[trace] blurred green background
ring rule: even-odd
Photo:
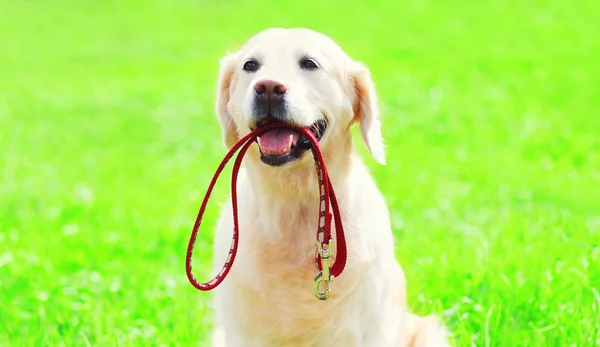
[[[383,168],[364,156],[388,202],[398,246],[396,251],[408,277],[409,303],[417,314],[439,313],[450,328],[456,346],[589,346],[600,343],[600,39],[600,7],[597,1],[454,1],[428,0],[403,2],[359,1],[146,1],[33,0],[0,2],[0,346],[97,346],[204,345],[211,327],[210,294],[198,292],[186,281],[183,258],[189,233],[207,184],[224,152],[213,107],[219,59],[256,32],[271,26],[306,26],[329,35],[354,57],[370,66],[381,101],[389,164]],[[208,276],[214,218],[229,189],[223,181],[209,210],[196,253],[198,278]]]

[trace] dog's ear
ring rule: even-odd
[[[371,154],[376,161],[385,166],[386,161],[380,121],[378,102],[376,93],[370,72],[364,64],[357,62],[352,62],[350,76],[351,88],[355,94],[354,117],[354,121],[359,123],[362,136]]]
[[[228,110],[228,104],[231,97],[236,65],[238,60],[238,53],[233,54],[228,54],[220,60],[220,70],[217,87],[216,110],[223,133],[223,140],[225,145],[229,150],[240,138],[231,115]]]

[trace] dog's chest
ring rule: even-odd
[[[350,297],[359,293],[348,294],[355,284],[346,282],[345,278],[336,279],[333,283],[333,293],[331,298],[325,301],[318,300],[313,293],[313,281],[318,272],[315,261],[316,241],[310,226],[299,223],[290,223],[289,227],[296,237],[286,237],[276,240],[258,237],[261,233],[252,232],[241,242],[236,265],[228,278],[223,298],[228,312],[228,324],[235,326],[232,330],[246,339],[257,339],[253,345],[270,346],[321,346],[320,341],[332,341],[341,339],[337,345],[351,346],[357,344],[349,342],[360,338],[360,334],[350,317],[356,317],[356,326],[360,323],[364,307],[352,304]],[[328,336],[341,330],[347,331],[342,335],[336,337]],[[347,326],[340,326],[340,322],[344,322]]]
[[[316,235],[318,220],[318,204],[297,205],[291,202],[286,204],[274,204],[268,207],[252,203],[254,199],[244,200],[240,210],[240,241],[237,258],[229,275],[217,292],[217,310],[228,341],[227,346],[369,346],[381,335],[382,324],[380,318],[382,308],[377,293],[371,293],[373,278],[365,276],[369,268],[356,253],[359,248],[353,245],[354,228],[356,224],[352,215],[343,215],[349,249],[348,262],[343,274],[332,283],[332,294],[328,300],[322,301],[316,298],[313,291],[314,278],[319,272],[315,263]]]
[[[359,346],[362,338],[361,322],[365,307],[361,305],[353,305],[342,287],[343,283],[336,282],[336,293],[329,299],[325,301],[318,300],[314,295],[312,289],[312,280],[316,271],[312,266],[294,273],[290,272],[256,279],[255,283],[231,281],[228,287],[229,298],[235,298],[228,303],[231,320],[227,323],[234,326],[231,333],[240,337],[247,342],[246,346]]]

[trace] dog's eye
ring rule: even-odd
[[[300,59],[300,67],[303,69],[310,70],[314,70],[319,68],[319,67],[318,63],[314,60],[310,58],[305,58],[307,57]]]
[[[254,72],[258,70],[260,66],[260,64],[255,60],[248,60],[250,61],[246,61],[243,67],[243,70],[249,72]]]

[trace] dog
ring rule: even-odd
[[[298,131],[282,129],[272,130],[260,136],[247,153],[238,177],[239,247],[235,265],[214,295],[215,329],[210,341],[214,347],[272,346],[448,346],[447,331],[435,316],[419,317],[410,313],[407,307],[405,276],[395,257],[394,241],[386,204],[367,168],[353,148],[351,128],[356,124],[372,157],[382,165],[386,162],[377,98],[370,72],[364,64],[353,60],[331,38],[312,30],[300,28],[271,28],[254,35],[239,50],[222,58],[217,86],[216,108],[224,144],[229,148],[256,127],[274,122],[309,128],[317,137],[339,204],[347,242],[347,261],[345,271],[333,281],[330,299],[318,300],[313,292],[313,280],[318,271],[315,263],[316,239],[320,197],[314,163],[310,153],[310,143]],[[217,222],[214,246],[214,264],[219,267],[229,250],[233,226],[232,206],[230,201],[224,205]]]

